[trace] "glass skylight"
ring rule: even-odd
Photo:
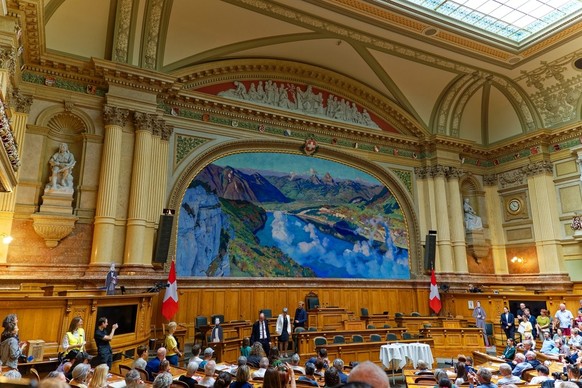
[[[400,0],[401,3],[415,4],[420,7],[446,16],[476,28],[489,32],[518,43],[537,33],[550,28],[563,21],[570,20],[580,13],[582,9],[582,2],[578,0]],[[380,0],[389,3],[394,2],[389,0]]]

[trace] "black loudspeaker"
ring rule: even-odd
[[[426,236],[425,245],[425,249],[424,262],[426,271],[430,271],[434,268],[435,264],[436,246],[436,231],[430,230]]]
[[[160,216],[155,253],[153,259],[153,264],[163,264],[167,261],[174,219],[173,215],[164,214]]]

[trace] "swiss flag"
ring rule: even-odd
[[[168,286],[165,291],[162,306],[162,315],[169,321],[177,313],[178,309],[178,302],[177,285],[176,276],[175,263],[172,259],[168,280]]]
[[[436,280],[434,269],[433,269],[431,273],[431,281],[429,301],[429,305],[432,310],[437,314],[439,313],[442,307],[440,296]]]

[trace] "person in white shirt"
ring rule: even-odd
[[[561,303],[558,310],[555,314],[555,325],[561,329],[563,335],[569,337],[571,333],[570,332],[574,318],[571,312],[567,310],[565,304]]]

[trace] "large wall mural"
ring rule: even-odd
[[[407,224],[397,201],[389,189],[374,177],[362,171],[336,162],[309,156],[279,153],[248,152],[225,156],[208,165],[193,179],[183,198],[179,214],[176,254],[178,276],[231,277],[302,277],[392,279],[410,279],[410,273]]]

